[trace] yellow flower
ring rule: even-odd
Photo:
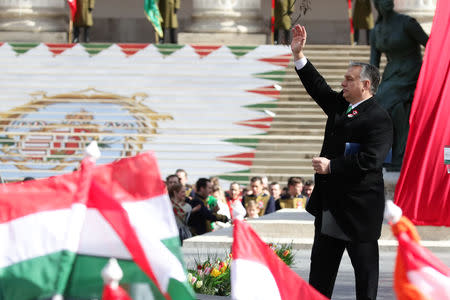
[[[287,256],[290,252],[289,250],[285,250],[283,253],[283,256]]]
[[[227,263],[225,262],[223,262],[223,264],[220,270],[222,271],[220,272],[225,272],[227,269]]]
[[[220,275],[221,273],[218,269],[214,268],[213,269],[211,272],[211,276],[216,277]]]
[[[201,281],[197,281],[196,286],[196,288],[200,288],[202,286],[203,282]]]

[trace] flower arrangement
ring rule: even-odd
[[[188,269],[188,280],[195,292],[201,294],[221,296],[229,296],[231,293],[231,286],[230,269],[232,257],[231,253],[227,255],[225,259],[216,257],[209,257],[203,262],[195,261],[196,266],[195,269]],[[289,266],[294,263],[294,254],[292,250],[292,244],[285,244],[277,245],[270,243],[269,247],[277,254],[279,258]]]
[[[292,250],[292,243],[290,244],[283,244],[277,245],[270,243],[269,246],[285,264],[289,266],[293,264],[294,262],[294,254]]]
[[[226,296],[230,295],[231,291],[230,269],[231,257],[230,253],[226,259],[217,258],[213,259],[209,258],[202,263],[196,262],[196,270],[188,270],[188,280],[196,293],[211,295]]]

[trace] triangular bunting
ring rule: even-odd
[[[232,143],[238,146],[252,148],[256,148],[260,140],[260,139],[257,137],[261,135],[265,135],[268,133],[260,133],[262,134],[258,134],[244,138],[233,138],[222,140],[225,142]]]
[[[72,44],[61,44],[45,43],[45,44],[48,48],[54,55],[58,55],[65,51],[66,50],[71,48],[76,44],[70,43]]]
[[[10,43],[10,45],[17,54],[23,54],[27,52],[31,49],[36,47],[40,44],[38,43]]]
[[[253,161],[255,154],[254,152],[248,152],[246,153],[242,153],[231,155],[217,157],[218,160],[231,163],[239,164],[247,166],[251,166],[253,163]]]
[[[250,92],[264,95],[265,96],[271,97],[275,99],[278,99],[280,95],[280,91],[276,89],[273,85],[269,86],[266,86],[251,90],[247,90],[247,92]]]
[[[280,82],[284,81],[284,77],[286,73],[286,70],[279,70],[277,71],[273,71],[255,74],[254,75],[255,77],[263,79],[271,80],[275,80]]]
[[[201,58],[205,57],[207,56],[221,47],[220,45],[191,45],[191,46],[200,57]]]
[[[150,44],[117,44],[121,49],[123,53],[127,55],[127,56],[131,56],[142,50],[148,46]]]
[[[290,61],[292,56],[291,54],[284,54],[286,55],[282,55],[269,58],[263,58],[258,60],[260,61],[267,62],[275,65],[284,67],[288,67]]]
[[[269,101],[266,101],[268,102],[254,104],[242,106],[244,107],[252,109],[267,109],[276,108],[278,107],[277,100],[273,100]]]
[[[234,181],[245,184],[249,184],[248,183],[250,179],[249,173],[250,175],[250,170],[248,169],[249,170],[245,170],[233,172],[231,174],[223,175],[221,175],[217,176],[221,179],[229,181]]]
[[[262,129],[268,129],[270,128],[270,124],[273,120],[273,118],[271,117],[267,117],[265,118],[264,118],[249,120],[237,122],[235,124],[252,127]]]
[[[238,57],[242,56],[255,49],[258,46],[228,46],[228,47],[234,55]]]
[[[84,43],[81,44],[90,55],[95,55],[108,48],[113,44],[96,44],[88,43],[90,44]]]
[[[170,44],[157,44],[155,45],[160,53],[165,56],[170,55],[174,52],[184,47],[184,45]]]

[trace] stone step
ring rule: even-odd
[[[302,144],[291,142],[293,143],[280,143],[262,144],[258,144],[258,151],[261,150],[280,151],[280,153],[284,151],[298,151],[305,152],[313,154],[319,153],[322,146],[322,143],[300,143]]]
[[[314,217],[305,211],[294,209],[284,209],[257,219],[251,219],[247,221],[263,240],[268,243],[292,243],[294,249],[310,249],[312,245],[314,234]],[[450,227],[416,226],[421,239],[421,244],[432,251],[450,251]],[[202,235],[193,237],[184,241],[183,247],[190,248],[203,248],[208,249],[220,247],[231,247],[232,241],[232,226]],[[382,232],[379,243],[381,250],[395,250],[398,244],[388,224],[383,224],[382,228]]]

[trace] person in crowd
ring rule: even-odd
[[[168,190],[172,185],[173,185],[177,183],[180,183],[180,181],[177,175],[173,174],[166,176],[166,180],[165,182]]]
[[[276,208],[279,206],[279,202],[282,195],[282,190],[280,184],[277,182],[272,182],[269,186],[269,190],[270,194],[272,197],[274,199]]]
[[[217,214],[224,215],[230,220],[231,218],[230,209],[225,198],[225,194],[220,185],[219,186],[216,181],[216,184],[212,186],[212,196],[216,199],[217,213]],[[214,230],[231,226],[231,224],[229,223],[225,223],[218,221],[216,221],[216,222],[212,224]]]
[[[275,0],[274,17],[275,18],[274,23],[274,43],[279,44],[283,44],[288,45],[290,41],[291,16],[294,11],[294,6],[295,0]]]
[[[360,30],[366,30],[366,42],[368,46],[370,43],[370,35],[371,31],[374,26],[374,21],[372,11],[372,6],[370,0],[355,0],[354,3],[353,17],[354,33],[354,40],[355,44],[359,44]]]
[[[193,209],[190,204],[186,203],[185,198],[186,200],[184,187],[181,183],[177,182],[168,187],[168,191],[169,195],[172,205],[174,213],[177,226],[179,231],[179,236],[182,245],[184,239],[186,239],[192,236],[188,223],[191,213],[199,210],[202,208],[198,203]]]
[[[230,212],[231,219],[233,220],[235,219],[242,220],[245,218],[246,212],[245,208],[242,204],[242,200],[241,191],[239,184],[236,182],[231,182],[229,190],[227,194],[227,202]]]
[[[290,177],[287,184],[288,190],[286,194],[284,194],[278,202],[277,210],[284,208],[295,208],[304,209],[306,204],[306,197],[302,195],[303,185],[303,178],[299,177]]]
[[[190,184],[188,184],[188,176],[187,172],[183,169],[177,169],[175,173],[178,177],[180,181],[185,187],[186,193],[186,198],[187,196],[190,200],[194,198],[195,194],[195,192]]]
[[[314,181],[312,180],[307,180],[304,185],[302,193],[306,198],[308,201],[310,197],[314,188]]]
[[[210,177],[211,184],[214,186],[217,185],[221,186],[220,185],[220,181],[219,177],[213,176],[214,177]]]
[[[377,101],[390,115],[392,119],[394,128],[394,140],[392,148],[392,158],[390,163],[386,166],[389,171],[400,171],[403,160],[409,129],[409,118],[411,107],[418,78],[422,63],[421,45],[425,46],[428,40],[428,36],[416,20],[406,15],[394,12],[394,0],[375,0],[374,3],[378,13],[378,17],[375,26],[371,35],[371,54],[370,63],[379,68],[381,55],[384,52],[387,58],[387,63],[384,69],[383,76],[377,92]]]
[[[261,179],[263,188],[263,192],[267,194],[270,194],[269,187],[268,177],[266,176],[262,176]]]
[[[93,24],[93,19],[92,12],[95,6],[95,0],[77,0],[77,8],[76,13],[74,17],[74,21],[73,26],[74,26],[73,37],[73,43],[79,43],[80,39],[80,29],[83,28],[84,32],[83,41],[86,43],[90,42],[89,35],[89,31]]]
[[[220,221],[225,223],[228,222],[228,217],[224,215],[217,214],[210,211],[205,204],[208,198],[212,191],[212,186],[210,180],[206,178],[199,178],[196,183],[196,191],[194,199],[190,203],[192,207],[197,207],[195,206],[200,205],[200,209],[197,211],[192,213],[189,220],[189,224],[191,231],[193,235],[200,235],[205,233],[211,231],[210,222]]]
[[[159,0],[158,4],[159,6],[159,10],[161,14],[163,20],[161,24],[163,31],[163,36],[160,41],[162,43],[168,43],[177,44],[178,42],[177,35],[178,21],[177,17],[177,13],[180,8],[180,0]]]
[[[307,34],[305,27],[297,25],[293,28],[293,38],[291,46],[296,71],[307,92],[322,109],[327,116],[324,139],[320,156],[312,158],[312,165],[315,172],[315,187],[305,209],[315,217],[315,234],[312,248],[309,283],[327,298],[331,298],[338,270],[344,250],[346,249],[353,265],[356,281],[356,299],[376,299],[378,286],[379,266],[378,238],[380,237],[385,203],[382,165],[392,145],[393,135],[393,126],[389,115],[374,98],[380,79],[379,71],[375,66],[365,63],[351,62],[341,84],[343,91],[337,92],[332,90],[325,80],[303,53],[306,42]],[[353,150],[346,152],[346,144]]]
[[[271,213],[275,211],[275,202],[273,198],[268,194],[263,192],[263,185],[261,177],[252,177],[250,181],[251,193],[250,195],[245,195],[243,198],[243,203],[246,208],[248,201],[255,200],[260,209],[259,213],[260,216]]]
[[[246,209],[247,214],[247,218],[250,219],[258,218],[260,215],[260,206],[254,199],[248,201]]]

